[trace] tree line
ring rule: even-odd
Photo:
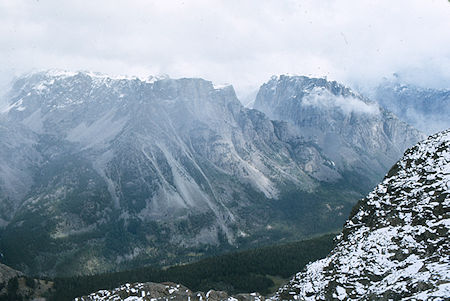
[[[333,233],[307,240],[237,252],[204,259],[194,263],[179,265],[164,269],[153,267],[148,267],[127,271],[108,273],[90,276],[81,276],[51,279],[54,283],[55,292],[50,300],[72,300],[76,297],[83,296],[102,289],[112,289],[125,283],[142,282],[172,282],[182,284],[194,291],[206,291],[210,289],[225,290],[230,294],[256,291],[265,294],[270,293],[274,283],[270,276],[278,276],[286,279],[304,268],[307,263],[325,257],[334,246]]]

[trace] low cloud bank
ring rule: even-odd
[[[349,97],[337,96],[322,88],[316,88],[309,94],[303,98],[302,103],[303,106],[313,106],[318,107],[322,109],[337,109],[341,110],[344,114],[348,115],[352,113],[361,114],[365,114],[376,115],[380,113],[379,106],[375,103],[367,103],[357,98],[353,97]]]

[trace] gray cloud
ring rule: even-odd
[[[319,87],[313,89],[309,94],[304,97],[301,104],[305,106],[311,106],[328,109],[334,109],[336,108],[342,111],[346,116],[352,113],[361,114],[365,114],[376,115],[380,113],[379,106],[375,103],[367,103],[359,99],[354,97],[350,97],[336,96],[323,88]]]
[[[144,76],[163,73],[175,77],[203,77],[218,83],[232,83],[242,95],[255,88],[275,74],[289,73],[313,76],[324,76],[353,85],[361,85],[374,82],[394,72],[414,73],[413,80],[435,86],[450,86],[450,4],[444,0],[352,1],[348,0],[268,1],[209,1],[205,0],[173,1],[156,1],[132,0],[114,1],[0,0],[0,64],[3,70],[0,81],[21,73],[37,69],[56,68],[74,70],[93,70],[107,73]]]

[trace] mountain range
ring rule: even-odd
[[[0,114],[0,250],[3,254],[2,261],[26,273],[46,275],[67,275],[88,274],[156,263],[163,266],[235,249],[303,238],[340,229],[355,202],[379,181],[405,149],[423,138],[421,133],[398,119],[391,113],[340,84],[322,79],[282,76],[273,78],[261,87],[253,109],[243,108],[231,86],[217,87],[207,80],[188,78],[176,79],[151,77],[146,79],[113,77],[95,73],[50,71],[30,74],[16,79],[8,95],[8,105]]]
[[[381,106],[392,112],[402,120],[429,135],[450,128],[450,90],[446,89],[426,88],[405,82],[400,75],[396,75],[392,78],[383,80],[376,88],[373,94],[374,99],[376,99]]]
[[[335,169],[341,171],[336,177],[346,173],[345,178],[355,177],[360,185],[364,187],[366,192],[376,183],[380,180],[380,175],[384,175],[391,165],[399,159],[405,149],[418,141],[416,137],[422,137],[418,132],[396,118],[391,112],[384,109],[375,102],[368,99],[339,83],[321,78],[310,78],[302,76],[279,76],[273,78],[262,86],[257,95],[253,108],[265,113],[271,119],[284,121],[294,126],[298,133],[307,141],[313,141],[322,150],[322,154],[331,160]],[[326,168],[314,166],[313,161],[305,168],[310,168],[317,178],[323,180],[334,175]]]

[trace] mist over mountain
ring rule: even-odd
[[[292,125],[304,139],[312,141],[318,145],[325,156],[331,159],[336,169],[343,171],[349,171],[360,176],[359,181],[368,191],[373,183],[377,182],[380,178],[401,155],[405,149],[421,139],[423,135],[407,124],[401,121],[390,112],[339,83],[321,78],[310,78],[302,76],[282,76],[274,77],[262,86],[255,101],[254,108],[263,112],[271,119],[285,121]],[[319,170],[315,170],[317,177],[328,174],[328,171],[321,174]]]
[[[9,103],[1,115],[0,168],[0,189],[1,223],[0,249],[6,263],[25,272],[52,275],[87,274],[147,264],[167,265],[233,249],[302,238],[339,229],[355,201],[372,188],[406,148],[422,138],[419,132],[401,122],[392,114],[365,100],[339,84],[319,79],[279,77],[262,86],[254,106],[267,114],[242,107],[231,86],[217,87],[207,80],[188,78],[176,79],[151,77],[146,79],[113,77],[87,72],[65,72],[51,71],[30,74],[17,79],[8,95]],[[309,86],[299,86],[299,82],[312,82]]]
[[[442,89],[425,88],[412,84],[405,83],[400,76],[389,79],[385,79],[375,90],[374,97],[380,105],[391,111],[404,121],[410,124],[416,128],[428,134],[432,134],[446,129],[450,127],[450,90]]]

